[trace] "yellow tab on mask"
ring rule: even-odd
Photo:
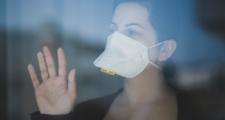
[[[113,70],[108,68],[101,68],[100,71],[110,75],[115,75],[117,73]]]

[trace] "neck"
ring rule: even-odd
[[[161,73],[160,75],[160,70],[157,69],[153,67],[147,67],[141,74],[131,79],[127,79],[125,82],[125,84],[124,88],[125,88],[124,92],[131,104],[136,104],[149,102],[153,102],[158,100],[163,97],[168,96],[169,92],[169,91],[164,82],[163,81]]]

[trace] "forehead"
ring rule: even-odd
[[[120,4],[116,7],[112,21],[113,22],[117,24],[120,24],[135,23],[133,22],[138,23],[144,23],[148,22],[149,15],[148,10],[147,8],[137,3],[128,2],[126,3],[122,3]]]

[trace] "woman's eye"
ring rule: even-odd
[[[132,37],[132,38],[136,37],[140,35],[140,33],[134,30],[128,30],[127,32],[127,36]]]

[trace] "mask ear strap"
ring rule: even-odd
[[[160,70],[162,69],[156,64],[149,60],[149,63],[156,68]]]
[[[149,49],[159,46],[165,43],[165,41],[163,41],[158,43],[157,43],[148,48]]]
[[[148,48],[149,53],[150,51],[150,49],[161,45],[165,43],[165,41],[161,41],[163,42],[160,42],[156,44],[155,44],[152,46]],[[154,63],[150,60],[149,59],[149,63],[155,67],[156,68],[160,70],[162,69],[158,66],[158,65]]]
[[[164,41],[157,43],[148,48],[148,55],[150,55],[151,51],[152,48],[160,46],[164,44],[166,42]],[[158,49],[161,50],[159,52],[163,51],[162,50],[162,48]]]

